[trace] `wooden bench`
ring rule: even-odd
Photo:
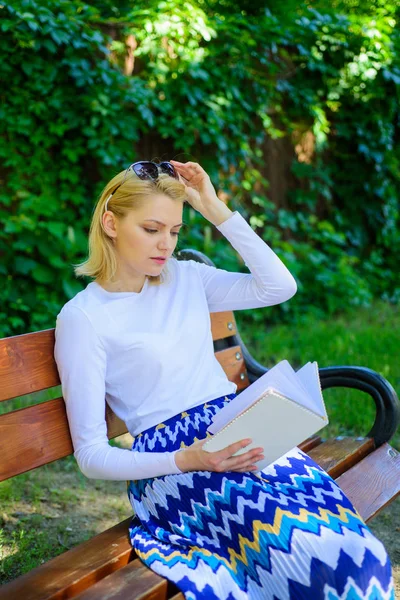
[[[400,407],[398,397],[389,382],[379,374],[367,368],[348,366],[320,368],[320,377],[323,389],[334,387],[354,388],[368,393],[375,401],[376,415],[374,424],[365,437],[346,437],[324,440],[316,435],[299,445],[306,452],[336,480],[351,500],[365,521],[369,521],[400,493],[400,454],[388,444],[398,425],[400,418]],[[0,600],[42,600],[76,598],[81,600],[128,599],[184,599],[178,589],[143,565],[129,544],[128,531],[130,517],[106,531],[56,557],[1,587]],[[4,480],[70,455],[73,451],[63,398],[59,397],[48,401],[0,415],[1,439],[0,480]],[[0,340],[0,402],[61,385],[53,353],[54,345],[54,328]],[[233,312],[211,313],[211,319],[215,354],[230,380],[237,384],[239,392],[268,370],[252,358],[238,332]],[[106,406],[109,439],[127,432],[126,427]],[[212,261],[199,251],[183,250],[178,255],[179,259],[192,259],[212,265]]]

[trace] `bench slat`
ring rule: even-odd
[[[54,357],[55,328],[36,332],[0,339],[0,402],[60,385],[60,381],[57,367]],[[214,340],[223,339],[237,333],[237,327],[233,311],[226,311],[218,313],[210,313],[212,336]]]
[[[140,600],[144,599],[159,600],[167,600],[168,581],[164,578],[158,575],[148,568],[137,558],[112,574],[99,581],[83,592],[75,596],[76,600]]]
[[[242,352],[240,345],[237,345],[215,352],[215,356],[225,372],[229,380],[237,384],[237,393],[248,386],[250,384]]]
[[[96,582],[124,566],[136,557],[135,553],[130,545],[128,537],[128,528],[131,517],[104,532],[52,559],[13,581],[2,586],[0,593],[0,600],[12,600],[21,597],[25,600],[58,600],[70,598],[88,588]],[[340,452],[340,446],[343,445],[343,453],[349,461],[351,448],[357,453],[360,448],[360,444],[364,444],[364,449],[371,448],[368,439],[363,443],[360,439],[348,438],[335,440],[329,440],[316,446],[309,452],[310,456],[327,443],[327,448],[336,447],[337,456]],[[362,498],[365,490],[356,488],[351,499],[364,519]],[[313,436],[299,445],[302,450],[318,442],[318,436]],[[341,460],[336,457],[336,462],[332,462],[328,471],[331,477]],[[346,494],[351,482],[344,480],[339,484]],[[378,493],[378,485],[385,483],[377,477],[375,482],[376,496]],[[321,457],[332,455],[332,451],[320,452]],[[390,465],[397,465],[397,460]]]
[[[360,462],[338,477],[337,482],[346,493],[365,521],[372,519],[379,512],[400,494],[400,453],[388,444],[386,442],[376,450],[364,458]]]
[[[4,480],[74,453],[66,415],[65,404],[62,398],[55,399],[14,411],[0,416],[0,426],[2,434],[2,460],[0,464],[0,481]],[[106,416],[108,436],[111,439],[127,432],[126,425],[106,406]]]
[[[5,338],[0,340],[0,401],[6,400],[56,386],[60,384],[59,376],[53,353],[54,345],[54,328],[42,331]]]
[[[73,597],[98,581],[129,563],[137,556],[129,543],[128,534],[128,527],[132,517],[130,517],[116,525],[41,565],[12,581],[0,587],[0,600],[15,600],[19,598],[26,600],[62,600]]]
[[[211,313],[210,314],[212,335],[213,341],[221,339],[224,339],[237,333],[237,327],[236,322],[233,311],[223,311],[225,312]]]
[[[345,471],[351,467],[364,457],[374,450],[374,441],[370,438],[339,438],[328,440],[312,449],[308,452],[310,456],[314,460],[335,479]]]
[[[298,447],[305,452],[308,453],[314,448],[320,444],[322,443],[322,441],[321,437],[317,435],[314,435],[309,438],[301,443]]]

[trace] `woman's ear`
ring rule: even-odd
[[[116,226],[115,217],[113,213],[107,211],[107,212],[103,214],[102,219],[103,230],[107,233],[106,234],[113,240],[111,241],[115,241],[114,238],[116,238],[117,233]]]

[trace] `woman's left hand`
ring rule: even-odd
[[[203,168],[198,163],[192,162],[182,163],[174,160],[170,160],[178,173],[180,181],[185,185],[189,203],[194,208],[204,216],[207,216],[207,211],[215,205],[221,202],[216,193],[209,176]]]

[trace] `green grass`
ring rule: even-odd
[[[126,482],[116,481],[89,480],[79,471],[74,457],[70,456],[0,483],[0,584],[7,582],[75,546],[128,517],[133,513],[126,494]]]
[[[8,581],[76,545],[131,515],[132,511],[126,493],[126,483],[87,479],[79,470],[73,457],[66,458],[0,483],[0,584]],[[376,303],[373,308],[349,312],[329,321],[307,319],[299,326],[256,326],[246,323],[245,315],[238,310],[236,317],[243,340],[256,360],[269,367],[286,358],[295,369],[307,362],[317,360],[319,367],[337,365],[357,365],[369,367],[385,376],[397,392],[400,388],[400,366],[398,359],[400,316],[398,308],[382,303]],[[323,437],[342,435],[366,435],[373,423],[374,404],[367,394],[358,391],[340,388],[324,390],[324,396],[331,424],[320,432]],[[8,410],[47,399],[32,396],[10,401]],[[398,431],[391,443],[400,450],[400,432]],[[51,397],[59,396],[59,390],[54,389]]]

